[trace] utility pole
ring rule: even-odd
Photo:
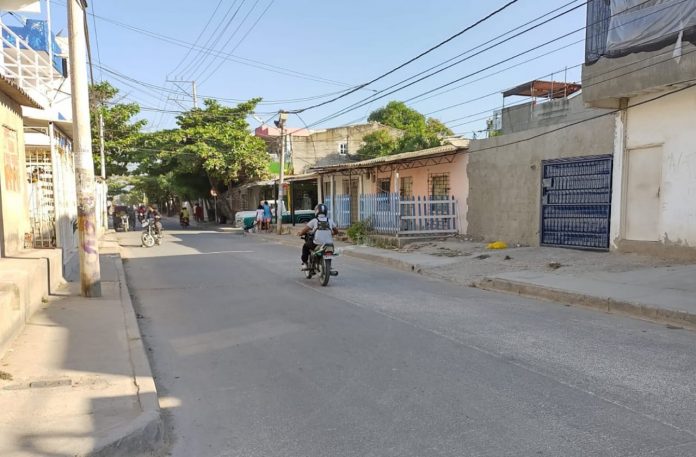
[[[279,113],[279,120],[274,122],[281,130],[281,134],[280,136],[281,142],[280,165],[278,199],[276,206],[277,220],[277,233],[282,235],[282,212],[284,192],[284,173],[286,149],[285,128],[285,124],[288,116],[287,112],[281,110]]]
[[[78,217],[81,294],[86,297],[101,297],[100,269],[95,208],[95,180],[91,141],[88,86],[86,56],[86,45],[84,11],[87,5],[85,0],[67,0],[70,59],[69,57],[72,96],[73,126]]]
[[[191,97],[192,97],[193,108],[197,110],[198,106],[197,89],[195,80],[167,80],[167,81],[175,84],[182,92],[187,93],[178,83],[191,83],[192,87]]]
[[[99,119],[99,130],[100,152],[101,177],[104,181],[106,178],[105,152],[104,126],[103,113],[100,106]]]

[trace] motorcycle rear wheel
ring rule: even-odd
[[[320,265],[320,282],[322,286],[327,286],[329,282],[331,269],[331,259],[322,258]]]

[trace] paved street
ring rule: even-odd
[[[126,248],[126,271],[172,438],[172,455],[179,457],[450,456],[661,456],[696,456],[696,336],[694,332],[588,310],[496,294],[436,281],[347,257],[339,257],[335,263],[341,274],[323,289],[317,280],[306,281],[298,270],[299,252],[295,249],[231,233],[169,231],[162,246],[149,249],[139,248],[138,233],[117,234]]]

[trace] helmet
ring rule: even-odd
[[[328,214],[328,210],[325,204],[319,203],[315,208],[315,216],[323,215],[327,215]]]

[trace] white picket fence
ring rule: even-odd
[[[456,199],[452,196],[438,197],[402,197],[397,193],[381,193],[377,194],[363,194],[359,196],[359,211],[357,220],[368,221],[374,232],[387,235],[404,236],[451,234],[458,233],[458,207]],[[325,203],[329,209],[329,213],[339,227],[345,228],[351,225],[351,213],[350,196],[346,195],[327,197]]]

